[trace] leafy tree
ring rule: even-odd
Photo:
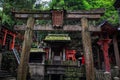
[[[91,6],[89,9],[96,8],[105,8],[105,13],[103,17],[102,16],[101,20],[106,20],[115,25],[118,24],[118,16],[117,12],[114,7],[113,4],[114,4],[114,0],[99,0],[91,1],[87,0],[88,2]]]
[[[33,6],[35,2],[35,0],[1,0],[0,4],[1,2],[3,5],[2,4],[3,8],[3,10],[2,14],[3,12],[2,17],[2,21],[3,25],[6,25],[6,27],[11,28],[13,27],[16,22],[15,21],[12,15],[11,10],[16,9],[16,10],[20,10],[25,9],[23,10],[29,9],[33,9]]]
[[[52,0],[49,4],[50,8],[53,9],[63,9],[65,7],[65,3],[64,0]]]
[[[40,1],[38,2],[36,1],[33,8],[35,9],[44,10],[49,10],[49,5],[48,7],[49,2],[47,1]]]

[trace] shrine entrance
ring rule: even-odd
[[[58,63],[58,65],[61,64],[62,56],[61,57],[62,53],[62,49],[58,48],[60,47],[58,45],[56,49],[56,47],[53,47],[52,51],[53,57],[53,64],[57,65]]]

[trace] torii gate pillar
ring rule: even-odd
[[[110,65],[109,58],[108,54],[109,44],[111,41],[111,39],[101,39],[103,40],[99,40],[98,43],[100,45],[104,55],[105,68],[106,73],[107,72],[110,72]]]
[[[85,59],[86,75],[86,80],[95,80],[94,69],[93,58],[92,49],[91,40],[90,33],[88,27],[88,22],[87,18],[83,17],[82,19],[81,17],[82,31],[82,37],[83,47]]]
[[[13,49],[15,45],[15,41],[16,35],[14,33],[13,38],[11,44],[10,50],[11,49]]]
[[[33,30],[35,19],[32,17],[28,17],[26,29],[24,36],[24,40],[22,48],[21,58],[20,59],[20,63],[18,69],[18,71],[17,80],[26,80],[27,75],[28,71],[28,67],[29,57],[31,46],[32,40]]]

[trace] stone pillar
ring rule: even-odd
[[[42,57],[43,61],[42,59],[42,64],[44,64],[45,60],[45,54],[43,53]]]
[[[104,80],[111,80],[111,73],[109,72],[104,72]]]
[[[51,75],[49,75],[49,79],[47,80],[51,80]]]
[[[114,80],[119,80],[120,78],[119,79],[120,75],[119,68],[118,66],[114,66],[113,73]]]
[[[65,49],[63,49],[63,61],[67,60],[66,59],[65,53]]]
[[[63,80],[63,75],[60,75],[60,80]]]
[[[0,53],[0,70],[1,70],[2,58],[2,53]]]
[[[119,68],[120,71],[120,57],[118,48],[117,37],[115,34],[113,37],[113,40],[114,50],[115,54],[116,64]]]
[[[51,51],[51,57],[52,55],[51,61],[52,59],[52,63],[53,65],[54,57],[54,53],[55,52]]]
[[[49,60],[51,60],[51,48],[49,48]]]
[[[88,21],[87,18],[83,17],[82,19],[81,17],[82,31],[82,38],[83,46],[85,61],[86,75],[86,80],[95,80],[94,68],[93,59],[92,46],[91,42],[91,38],[88,25]]]
[[[98,59],[97,57],[98,65],[98,69],[102,68],[101,67],[100,62],[100,57],[99,48],[97,46],[97,53]]]

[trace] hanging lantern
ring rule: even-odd
[[[52,24],[54,28],[61,28],[63,25],[63,20],[64,10],[52,10]]]

